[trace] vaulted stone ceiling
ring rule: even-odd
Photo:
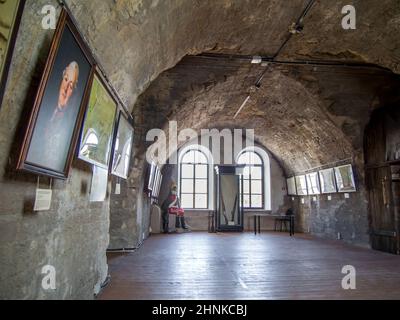
[[[233,116],[262,71],[259,67],[226,67],[232,71],[202,73],[195,67],[185,70],[194,76],[188,78],[173,71],[165,73],[155,82],[162,72],[174,67],[186,55],[204,53],[275,56],[277,60],[293,61],[304,60],[323,60],[377,64],[400,74],[400,2],[396,0],[355,0],[351,2],[357,8],[357,30],[342,30],[342,9],[349,1],[316,0],[304,20],[303,33],[290,36],[288,27],[299,18],[310,1],[306,0],[207,0],[96,0],[90,1],[66,0],[80,27],[112,82],[127,105],[140,118],[151,114],[165,123],[165,119],[180,120],[180,127],[206,128],[213,127],[240,127],[256,128],[258,140],[272,151],[289,173],[350,157],[362,157],[363,130],[372,109],[383,103],[380,91],[386,80],[375,81],[376,75],[339,76],[333,71],[321,71],[272,68],[268,73],[264,86],[253,94],[245,112],[234,122]],[[192,84],[192,88],[182,88],[178,83],[184,79]],[[135,109],[138,96],[144,93]],[[388,84],[387,90],[392,90],[394,84]],[[290,37],[288,43],[280,50],[281,46]],[[144,92],[153,83],[148,93]]]
[[[299,18],[309,2],[308,0],[172,0],[168,1],[154,0],[66,0],[84,33],[113,83],[129,107],[132,108],[137,97],[161,72],[174,66],[187,54],[197,54],[208,51],[212,52],[274,56],[289,34],[289,26]],[[350,60],[378,64],[400,73],[400,2],[396,0],[352,0],[357,10],[357,30],[347,32],[341,28],[341,8],[349,2],[345,0],[332,1],[326,0],[317,0],[304,20],[304,30],[302,34],[293,36],[281,53],[278,59],[330,59],[346,61]]]
[[[226,59],[191,56],[186,58],[174,68],[162,74],[139,99],[135,115],[138,123],[144,124],[144,131],[153,128],[163,128],[168,133],[168,121],[177,121],[179,129],[246,128],[255,130],[257,141],[270,150],[283,166],[288,174],[299,172],[315,167],[343,160],[362,161],[364,127],[368,123],[371,113],[375,108],[400,101],[400,96],[397,89],[400,85],[400,78],[380,69],[318,66],[297,66],[277,65],[269,66],[259,89],[254,89],[254,84],[266,68],[241,61]],[[248,94],[252,97],[238,117],[234,119],[235,114]]]

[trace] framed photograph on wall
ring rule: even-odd
[[[352,165],[346,165],[344,166],[336,167],[335,170],[336,181],[338,190],[338,192],[345,193],[351,192],[355,192],[357,191],[356,187],[355,182]]]
[[[7,82],[8,72],[11,64],[12,56],[17,36],[22,15],[26,0],[1,0],[0,3],[0,109],[2,102]]]
[[[149,195],[150,197],[153,191],[158,167],[157,166],[154,162],[152,162],[148,170],[148,182],[147,189],[149,193]]]
[[[160,190],[162,180],[162,176],[161,171],[159,167],[157,167],[156,170],[154,184],[152,192],[152,198],[158,198]]]
[[[112,149],[114,128],[118,104],[111,93],[102,77],[98,72],[96,72],[92,84],[89,101],[86,113],[83,127],[81,137],[78,157],[82,160],[108,170],[112,153]]]
[[[328,169],[319,171],[320,182],[321,186],[321,193],[324,194],[328,194],[335,193],[337,192],[335,176],[334,170],[335,169],[332,168]]]
[[[94,66],[94,60],[67,12],[63,9],[55,33],[48,58],[27,128],[18,164],[18,169],[42,175],[63,179],[67,178],[75,152],[83,117],[87,103],[87,99],[93,76]]]
[[[319,177],[317,172],[313,173],[311,173],[306,175],[307,183],[308,194],[311,195],[320,195],[321,193],[321,189],[320,184]]]
[[[296,183],[297,195],[301,196],[308,195],[307,182],[305,174],[300,176],[296,176],[295,179]]]
[[[290,177],[292,178],[287,179],[287,183],[288,193],[289,196],[293,196],[297,195],[296,184],[295,177]]]
[[[119,117],[117,126],[117,130],[115,132],[113,152],[113,160],[111,170],[111,174],[124,179],[128,179],[132,148],[133,141],[134,135],[134,131],[133,127],[131,123],[121,110]]]

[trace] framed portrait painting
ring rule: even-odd
[[[87,98],[94,71],[94,60],[66,11],[63,9],[55,33],[50,51],[31,115],[25,137],[18,165],[18,169],[56,178],[67,179],[74,155],[84,113],[87,103]]]
[[[338,192],[344,193],[353,192],[357,192],[355,182],[352,165],[346,165],[344,166],[336,167],[335,170],[336,181],[338,190]]]
[[[114,142],[113,162],[112,163],[111,174],[124,179],[128,179],[129,170],[132,148],[134,131],[131,123],[123,113],[124,112],[120,112],[117,128],[115,135]]]
[[[112,145],[116,114],[118,105],[116,101],[107,86],[104,80],[100,74],[96,71],[90,91],[90,96],[83,127],[81,137],[78,157],[82,160],[108,170],[112,153]]]
[[[1,0],[0,3],[0,108],[1,106],[3,97],[6,85],[8,73],[10,67],[12,55],[14,48],[21,19],[23,11],[25,4],[26,0]]]
[[[321,187],[321,193],[323,194],[327,194],[336,193],[337,191],[335,177],[334,169],[332,168],[328,169],[319,171],[319,175]]]

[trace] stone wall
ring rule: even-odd
[[[341,193],[331,194],[331,200],[328,199],[328,195],[323,195],[289,198],[296,213],[296,231],[301,232],[310,233],[318,237],[332,239],[336,239],[348,243],[361,246],[370,247],[369,240],[369,226],[367,194],[365,188],[364,178],[360,171],[360,167],[356,165],[354,168],[355,179],[357,187],[357,192],[349,194],[350,198],[346,200],[345,194]],[[301,201],[304,200],[304,205]]]
[[[32,212],[37,180],[33,175],[15,172],[16,160],[20,147],[20,137],[24,132],[28,117],[33,104],[33,99],[43,70],[53,33],[42,29],[40,12],[43,5],[51,3],[57,7],[57,0],[28,0],[26,5],[9,76],[5,97],[0,110],[0,281],[0,299],[92,299],[108,275],[106,252],[109,241],[109,199],[102,203],[89,203],[89,196],[91,177],[91,167],[82,162],[75,160],[68,181],[54,181],[51,210],[46,212]],[[56,268],[57,290],[43,291],[41,284],[43,277],[42,268],[48,264]],[[47,188],[50,183],[49,179],[40,179],[41,186]]]

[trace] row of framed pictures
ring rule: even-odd
[[[149,168],[148,181],[147,189],[149,197],[153,199],[158,199],[160,193],[163,177],[161,170],[155,163],[152,163]]]
[[[352,165],[345,165],[337,167],[297,176],[287,179],[288,195],[293,196],[301,196],[338,193],[348,193],[357,191],[354,176]]]
[[[108,85],[98,68],[95,60],[79,33],[67,11],[63,9],[57,26],[48,58],[28,125],[18,163],[18,169],[55,178],[64,179],[68,177],[72,161],[75,156],[84,161],[104,169],[110,170],[111,174],[126,179],[128,174],[133,138],[133,126],[131,118],[124,111],[118,99]]]

